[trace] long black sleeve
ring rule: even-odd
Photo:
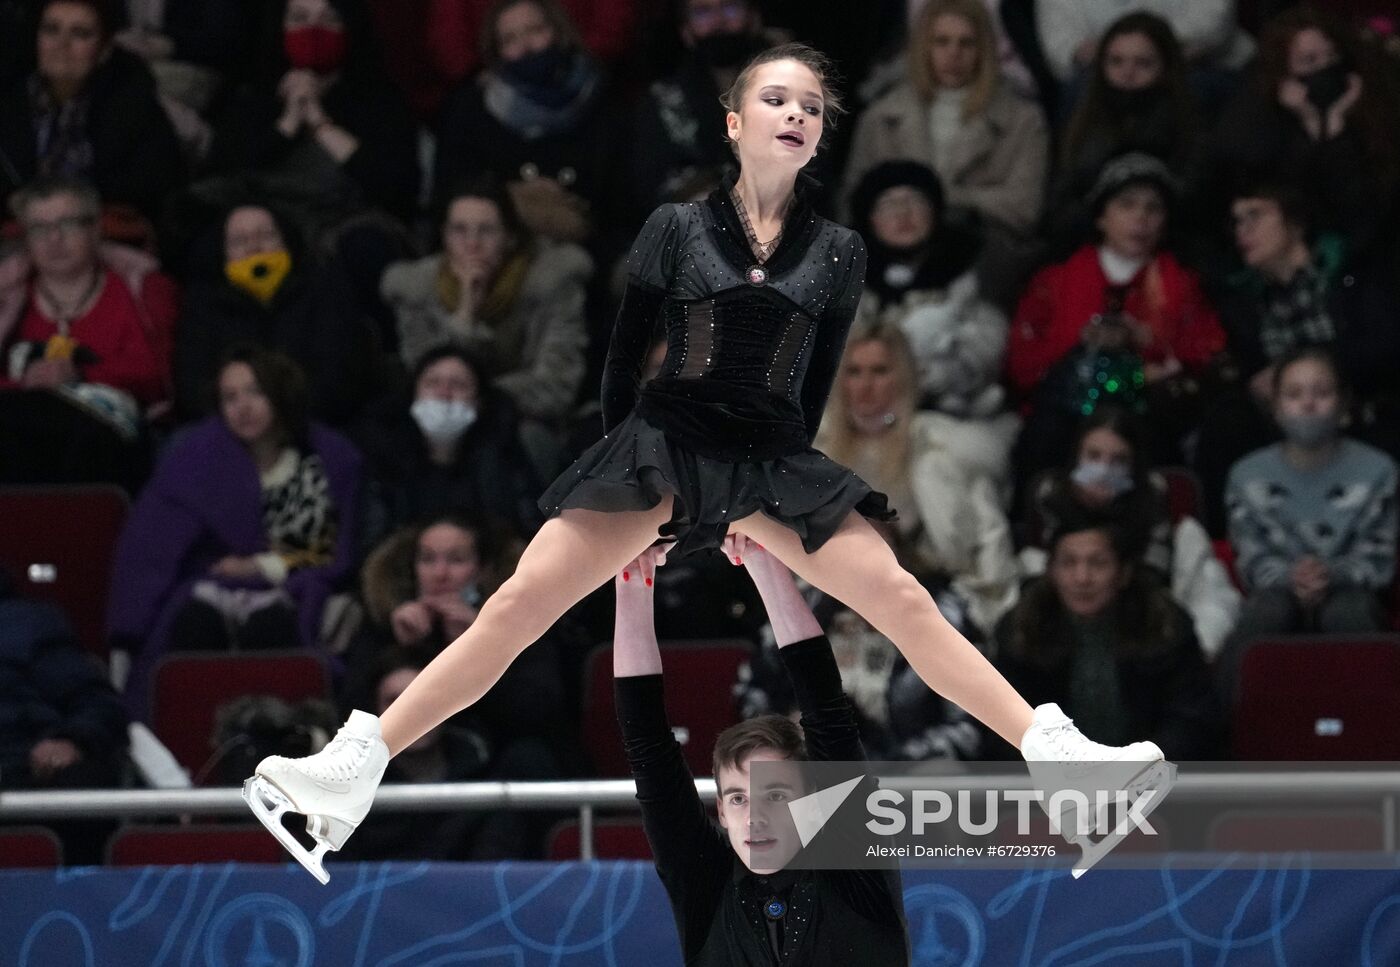
[[[625,419],[636,404],[642,367],[650,342],[655,323],[666,294],[635,280],[629,279],[610,340],[601,389],[601,401],[605,431],[610,431]]]
[[[684,910],[684,922],[677,922],[683,949],[688,956],[704,942],[724,885],[734,861],[732,851],[709,819],[667,719],[661,674],[618,678],[614,682],[617,713],[627,758],[635,781],[644,824],[659,876],[677,910]]]
[[[627,283],[622,302],[611,336],[604,370],[601,397],[605,428],[609,431],[625,419],[636,403],[642,365],[676,266],[675,256],[680,224],[675,205],[662,205],[653,211],[640,231],[626,260]]]
[[[818,325],[811,358],[807,367],[801,391],[801,403],[809,444],[815,440],[834,382],[849,333],[863,289],[866,267],[866,248],[859,234],[851,232],[844,260],[835,270],[833,298]]]
[[[792,684],[800,712],[808,758],[813,761],[863,761],[865,756],[854,711],[842,688],[840,673],[829,641],[824,635],[782,647],[780,653]],[[890,870],[843,870],[827,872],[844,903],[863,917],[878,924],[903,927],[902,886],[898,874]],[[868,777],[862,785],[862,796],[874,790],[874,780]]]
[[[799,710],[809,759],[813,761],[852,761],[865,759],[865,752],[860,740],[856,715],[843,691],[840,675],[829,640],[823,635],[782,647],[779,652],[793,688]]]

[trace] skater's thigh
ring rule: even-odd
[[[917,581],[901,567],[889,545],[860,513],[852,511],[829,539],[813,552],[807,552],[796,532],[764,514],[758,513],[731,524],[729,531],[742,534],[765,548],[798,576],[860,611],[864,600],[877,594],[886,597],[907,593],[921,604],[927,595]]]
[[[576,593],[579,598],[609,580],[658,537],[658,528],[671,518],[672,497],[666,494],[657,506],[645,511],[607,512],[579,509],[567,509],[545,523],[525,549],[509,584],[520,584],[531,594]]]

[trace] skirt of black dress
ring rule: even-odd
[[[660,529],[663,537],[677,541],[672,553],[681,555],[720,545],[731,523],[760,511],[798,534],[807,553],[813,552],[829,539],[853,509],[868,518],[885,521],[895,519],[886,495],[874,490],[855,473],[812,448],[787,456],[752,462],[728,462],[699,455],[669,437],[634,412],[587,451],[552,483],[538,502],[548,518],[565,509],[579,508],[607,512],[642,511],[656,506],[667,493],[676,497],[671,521]]]

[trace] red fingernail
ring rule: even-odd
[[[653,580],[650,578],[645,578],[645,585],[649,587],[653,586]]]
[[[736,556],[735,559],[735,563],[738,564],[742,564],[742,561],[740,557]]]
[[[630,580],[630,575],[628,571],[624,571],[622,577],[625,583]]]

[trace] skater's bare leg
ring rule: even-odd
[[[963,708],[1017,748],[1032,722],[1032,709],[986,658],[942,617],[928,591],[898,564],[892,550],[865,519],[853,511],[828,541],[809,555],[795,532],[761,513],[731,524],[730,531],[740,533],[763,546],[799,576],[850,607],[895,644],[924,681],[936,692]]]
[[[657,507],[641,512],[608,513],[585,510],[566,510],[545,523],[524,552],[513,576],[484,603],[473,625],[436,657],[381,716],[382,737],[393,756],[444,720],[479,700],[497,681],[517,655],[547,631],[568,608],[611,578],[656,539],[659,526],[671,518],[671,499],[668,495]]]

